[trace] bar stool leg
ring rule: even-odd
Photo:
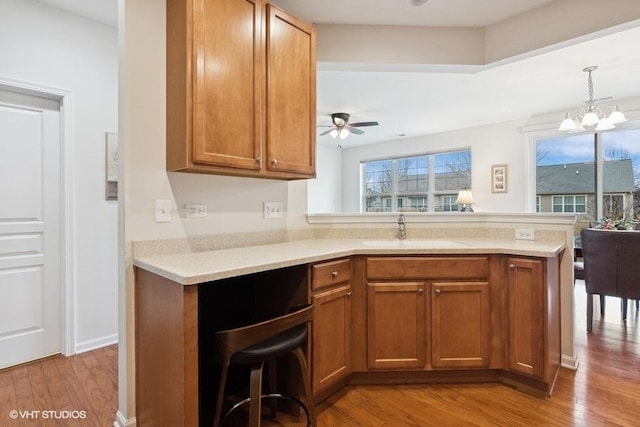
[[[260,362],[252,366],[250,378],[250,400],[249,423],[249,427],[260,427],[261,409],[262,379],[262,370],[264,362]]]
[[[304,398],[304,402],[306,405],[309,412],[309,416],[311,425],[313,427],[317,426],[316,422],[314,405],[313,398],[309,376],[307,363],[305,354],[301,348],[298,348],[293,351],[293,353],[297,358],[299,367],[301,371],[301,378],[303,382],[304,391],[305,395]]]
[[[226,360],[222,365],[221,376],[219,386],[218,394],[216,404],[216,411],[214,417],[214,427],[219,427],[220,425],[222,407],[225,395],[226,381],[228,373],[230,361]]]

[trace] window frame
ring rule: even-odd
[[[472,153],[471,147],[467,147],[450,150],[406,155],[365,160],[360,160],[360,212],[363,213],[373,212],[367,210],[367,200],[373,196],[367,194],[366,184],[367,180],[367,175],[366,164],[374,162],[391,161],[391,193],[377,194],[373,197],[391,197],[391,210],[386,210],[383,205],[378,211],[383,212],[403,212],[407,211],[403,205],[399,210],[398,199],[413,199],[423,197],[426,201],[426,208],[420,209],[419,207],[416,212],[435,212],[436,204],[436,197],[451,195],[453,191],[458,191],[465,188],[471,189],[471,185],[473,180]],[[468,170],[458,170],[458,175],[468,172],[468,177],[469,185],[455,190],[450,189],[436,190],[436,156],[451,154],[456,153],[468,153]],[[426,156],[427,162],[426,168],[427,178],[426,191],[407,191],[399,192],[398,185],[398,162],[405,159],[417,158]],[[415,205],[420,207],[425,205]]]

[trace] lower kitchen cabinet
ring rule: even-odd
[[[312,295],[312,299],[314,306],[314,318],[312,332],[312,388],[315,395],[319,394],[336,384],[346,379],[351,372],[350,352],[351,334],[350,330],[351,320],[351,286],[348,282],[342,286]]]
[[[508,258],[508,322],[509,326],[508,345],[508,366],[509,370],[542,379],[544,375],[545,357],[545,337],[547,333],[547,325],[545,313],[545,295],[546,289],[544,277],[544,266],[542,260],[519,258]]]
[[[367,364],[369,369],[424,369],[426,362],[426,348],[425,333],[426,321],[425,284],[421,282],[387,282],[383,283],[367,283]]]
[[[431,286],[431,319],[432,367],[437,368],[475,368],[488,367],[490,360],[491,333],[490,314],[490,295],[488,282],[433,282]]]

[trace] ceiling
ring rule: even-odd
[[[531,10],[555,0],[430,0],[424,7],[410,7],[407,0],[273,0],[276,4],[300,18],[316,24],[349,24],[372,25],[429,26],[462,27],[483,27]]]
[[[317,80],[317,125],[330,125],[332,112],[351,113],[351,122],[378,121],[381,126],[364,128],[365,134],[351,136],[342,143],[343,148],[365,144],[399,139],[512,120],[578,107],[587,97],[587,75],[580,70],[589,65],[600,66],[593,74],[595,98],[613,96],[615,101],[640,96],[640,50],[637,45],[640,35],[640,26],[580,43],[483,66],[476,66],[472,72],[389,72],[326,70],[319,65]],[[293,14],[316,24],[344,24],[482,27],[528,12],[557,0],[431,0],[423,7],[411,8],[406,0],[271,0]],[[117,0],[37,0],[114,27],[117,23]],[[318,143],[335,145],[337,141],[327,135],[318,137]],[[346,39],[344,49],[350,48]]]

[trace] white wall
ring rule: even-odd
[[[71,137],[73,149],[71,166],[75,179],[75,188],[71,189],[75,207],[75,254],[73,262],[76,270],[71,272],[75,281],[76,299],[75,338],[78,351],[115,342],[117,336],[117,203],[105,201],[105,132],[117,132],[117,30],[30,0],[0,0],[0,77],[71,91],[73,104]]]
[[[342,177],[342,149],[334,146],[318,143],[316,153],[317,178],[308,181],[308,212],[313,213],[333,213],[342,212],[342,190],[344,183]]]

